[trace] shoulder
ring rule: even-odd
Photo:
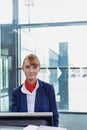
[[[38,80],[39,86],[44,88],[45,89],[50,90],[54,90],[54,88],[53,84],[40,80]]]
[[[46,82],[45,82],[41,80],[39,80],[39,88],[38,89],[40,93],[44,93],[43,92],[50,98],[50,100],[55,97],[55,90],[53,84]]]
[[[13,89],[13,93],[16,93],[21,91],[21,88],[23,84],[19,85],[21,86],[15,87]]]
[[[48,86],[52,86],[52,84],[39,79],[38,80],[39,85],[43,86],[46,85]]]

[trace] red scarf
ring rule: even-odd
[[[32,84],[30,84],[26,81],[28,80],[25,80],[25,86],[28,91],[32,93],[32,92],[35,88],[36,86],[37,80]]]

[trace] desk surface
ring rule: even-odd
[[[23,130],[23,127],[10,126],[0,126],[0,130]]]

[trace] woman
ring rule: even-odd
[[[12,100],[12,112],[53,112],[53,126],[58,126],[59,122],[59,116],[56,104],[55,94],[53,85],[52,85],[37,78],[37,76],[40,71],[40,62],[38,58],[35,54],[31,54],[27,56],[26,56],[23,62],[23,64],[22,68],[24,72],[26,77],[24,83],[20,85],[20,86],[13,89]]]

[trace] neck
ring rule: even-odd
[[[36,82],[37,80],[38,79],[32,80],[28,80],[26,79],[29,84],[32,84]]]
[[[25,81],[25,86],[28,91],[32,93],[36,86],[37,82],[37,80],[31,84],[31,83],[26,80]]]

